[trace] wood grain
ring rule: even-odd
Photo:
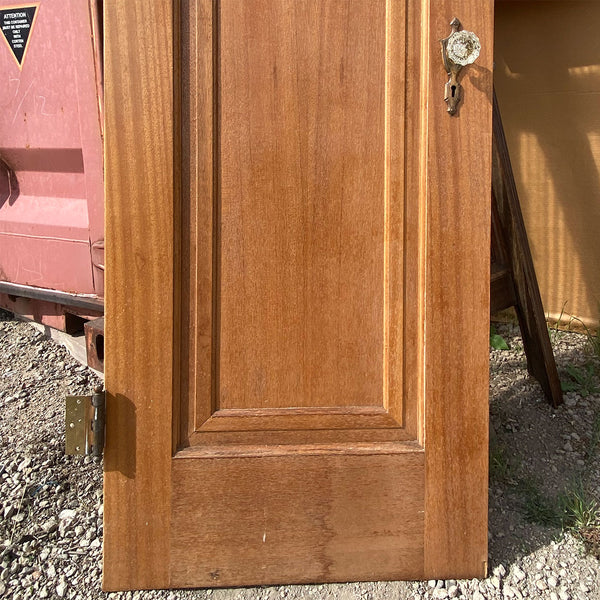
[[[180,330],[181,338],[181,421],[179,431],[179,443],[184,446],[198,424],[209,418],[212,412],[216,390],[214,384],[215,340],[217,324],[213,317],[215,313],[216,240],[218,181],[214,156],[217,151],[218,138],[214,133],[218,125],[218,113],[215,99],[218,82],[216,78],[216,39],[213,35],[213,21],[215,17],[215,3],[211,0],[198,0],[181,2],[181,190],[181,219],[178,231],[181,248],[181,261],[175,266],[181,277],[181,289],[179,303],[181,310]],[[195,397],[202,397],[205,402],[195,403]]]
[[[293,12],[285,10],[286,2],[259,2],[251,9],[244,3],[184,3],[183,66],[184,156],[193,166],[183,166],[183,222],[190,226],[182,235],[183,337],[191,339],[183,348],[182,424],[180,446],[185,446],[217,408],[228,408],[228,379],[234,387],[234,396],[242,399],[239,409],[266,406],[384,406],[398,423],[404,424],[404,258],[405,164],[404,112],[406,47],[404,4],[338,1],[326,9],[311,1],[295,3]],[[351,16],[350,22],[335,23],[336,11]],[[279,192],[259,186],[284,180]],[[374,202],[368,189],[377,183],[380,194]],[[378,60],[372,30],[381,38]],[[365,76],[379,78],[366,92]],[[365,64],[347,64],[352,52]],[[363,215],[371,211],[372,226],[365,227]],[[266,21],[273,22],[268,36],[260,29]],[[237,36],[220,29],[242,26]],[[364,11],[377,13],[376,19],[363,19]],[[378,128],[369,126],[368,118],[380,119]],[[355,271],[367,268],[370,280]],[[319,27],[306,27],[319,16]],[[370,52],[362,52],[360,44],[367,44]],[[335,143],[341,150],[329,156]],[[416,422],[417,410],[408,414]],[[416,246],[408,260],[418,255]],[[347,47],[341,38],[353,40]]]
[[[426,207],[425,196],[426,192],[427,108],[426,98],[428,83],[428,41],[427,20],[428,10],[425,2],[408,2],[406,10],[406,40],[405,75],[406,106],[404,123],[405,155],[405,191],[403,245],[405,258],[403,265],[403,322],[398,331],[403,347],[402,380],[403,398],[403,423],[407,432],[423,444],[424,438],[424,331],[425,309],[425,273]]]
[[[514,297],[511,304],[502,306],[502,310],[514,304],[517,313],[529,372],[539,381],[549,402],[556,408],[563,402],[562,388],[555,361],[535,270],[511,164],[508,148],[496,95],[494,93],[493,130],[493,149],[492,190],[493,214],[492,225],[497,220],[496,235],[491,239],[501,241],[499,254],[504,254],[505,265],[507,265],[510,279],[508,286]]]
[[[104,495],[104,566],[103,589],[109,590],[166,587],[169,582],[169,552],[171,431],[173,382],[172,372],[173,350],[173,232],[174,198],[173,165],[173,16],[171,2],[151,3],[139,0],[123,3],[118,0],[104,2],[106,135],[106,355],[105,365],[107,401]]]
[[[332,408],[309,408],[309,407],[281,409],[227,409],[216,411],[197,431],[198,433],[208,431],[240,431],[261,430],[265,432],[275,430],[291,430],[298,429],[311,430],[399,428],[402,426],[383,408],[374,410],[369,407],[353,407],[349,406]]]
[[[299,0],[293,3],[259,0],[252,2],[225,2],[220,5],[220,211],[220,328],[218,409],[288,406],[383,406],[384,242],[386,224],[386,114],[386,4],[384,0],[365,2]]]
[[[387,456],[399,454],[421,453],[423,449],[416,441],[410,440],[399,443],[395,440],[374,442],[370,441],[356,442],[318,443],[298,443],[274,444],[270,443],[256,444],[249,443],[204,445],[183,449],[176,456],[177,460],[182,459],[233,458],[288,457],[313,456],[373,456],[382,455]]]
[[[430,3],[429,24],[429,74],[427,135],[428,139],[426,204],[427,210],[425,357],[425,439],[426,463],[425,576],[439,578],[484,576],[487,566],[488,411],[489,279],[493,30],[493,1],[438,0]],[[458,16],[464,28],[475,32],[482,42],[481,55],[475,64],[465,69],[461,77],[464,92],[457,117],[447,114],[443,94],[447,76],[441,65],[439,40],[450,33],[449,22]]]
[[[280,430],[265,431],[264,429],[231,431],[202,431],[194,433],[190,437],[189,447],[180,451],[185,453],[189,448],[220,444],[224,445],[239,444],[288,445],[297,445],[306,443],[308,439],[312,443],[327,443],[331,444],[368,442],[373,443],[388,441],[414,441],[414,436],[404,428],[389,427],[374,429],[365,428],[357,429],[348,428],[340,429],[316,429],[308,430],[304,429]]]
[[[399,578],[421,578],[423,558],[423,452],[419,449],[397,454],[375,455],[352,455],[342,449],[341,454],[269,456],[239,458],[229,457],[177,458],[173,461],[174,509],[172,559],[172,584],[178,587],[248,585]]]

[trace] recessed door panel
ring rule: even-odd
[[[303,0],[291,3],[274,0],[246,2],[220,1],[219,88],[220,255],[219,409],[303,407],[384,406],[384,263],[386,223],[386,48],[387,16],[385,0],[315,2]]]

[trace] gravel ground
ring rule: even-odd
[[[88,458],[64,457],[64,396],[87,393],[97,381],[95,374],[72,359],[67,351],[29,325],[0,310],[0,597],[16,599],[41,598],[126,598],[144,599],[209,598],[217,600],[328,598],[337,599],[472,598],[476,600],[539,598],[554,600],[600,599],[600,523],[593,502],[600,500],[600,473],[596,451],[600,437],[600,383],[596,377],[600,366],[590,354],[584,336],[573,333],[551,332],[558,363],[570,388],[564,406],[554,412],[545,401],[538,384],[528,376],[517,328],[507,324],[498,328],[512,349],[491,351],[491,423],[493,432],[490,450],[490,576],[486,580],[369,583],[214,590],[141,592],[105,595],[101,591],[102,506],[101,465]]]

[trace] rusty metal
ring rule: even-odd
[[[102,313],[104,309],[104,304],[103,300],[91,295],[72,294],[51,289],[34,287],[5,281],[0,281],[0,292],[8,295],[46,301],[54,303]]]
[[[105,243],[104,238],[96,241],[91,244],[92,260],[93,266],[99,269],[104,272],[105,271],[104,258]]]
[[[86,344],[87,360],[88,366],[100,372],[104,372],[104,317],[85,322],[84,329]]]

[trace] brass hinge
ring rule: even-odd
[[[104,449],[105,421],[105,393],[102,387],[97,385],[92,396],[70,396],[66,398],[65,416],[66,434],[65,455],[90,455],[96,457],[101,457]]]

